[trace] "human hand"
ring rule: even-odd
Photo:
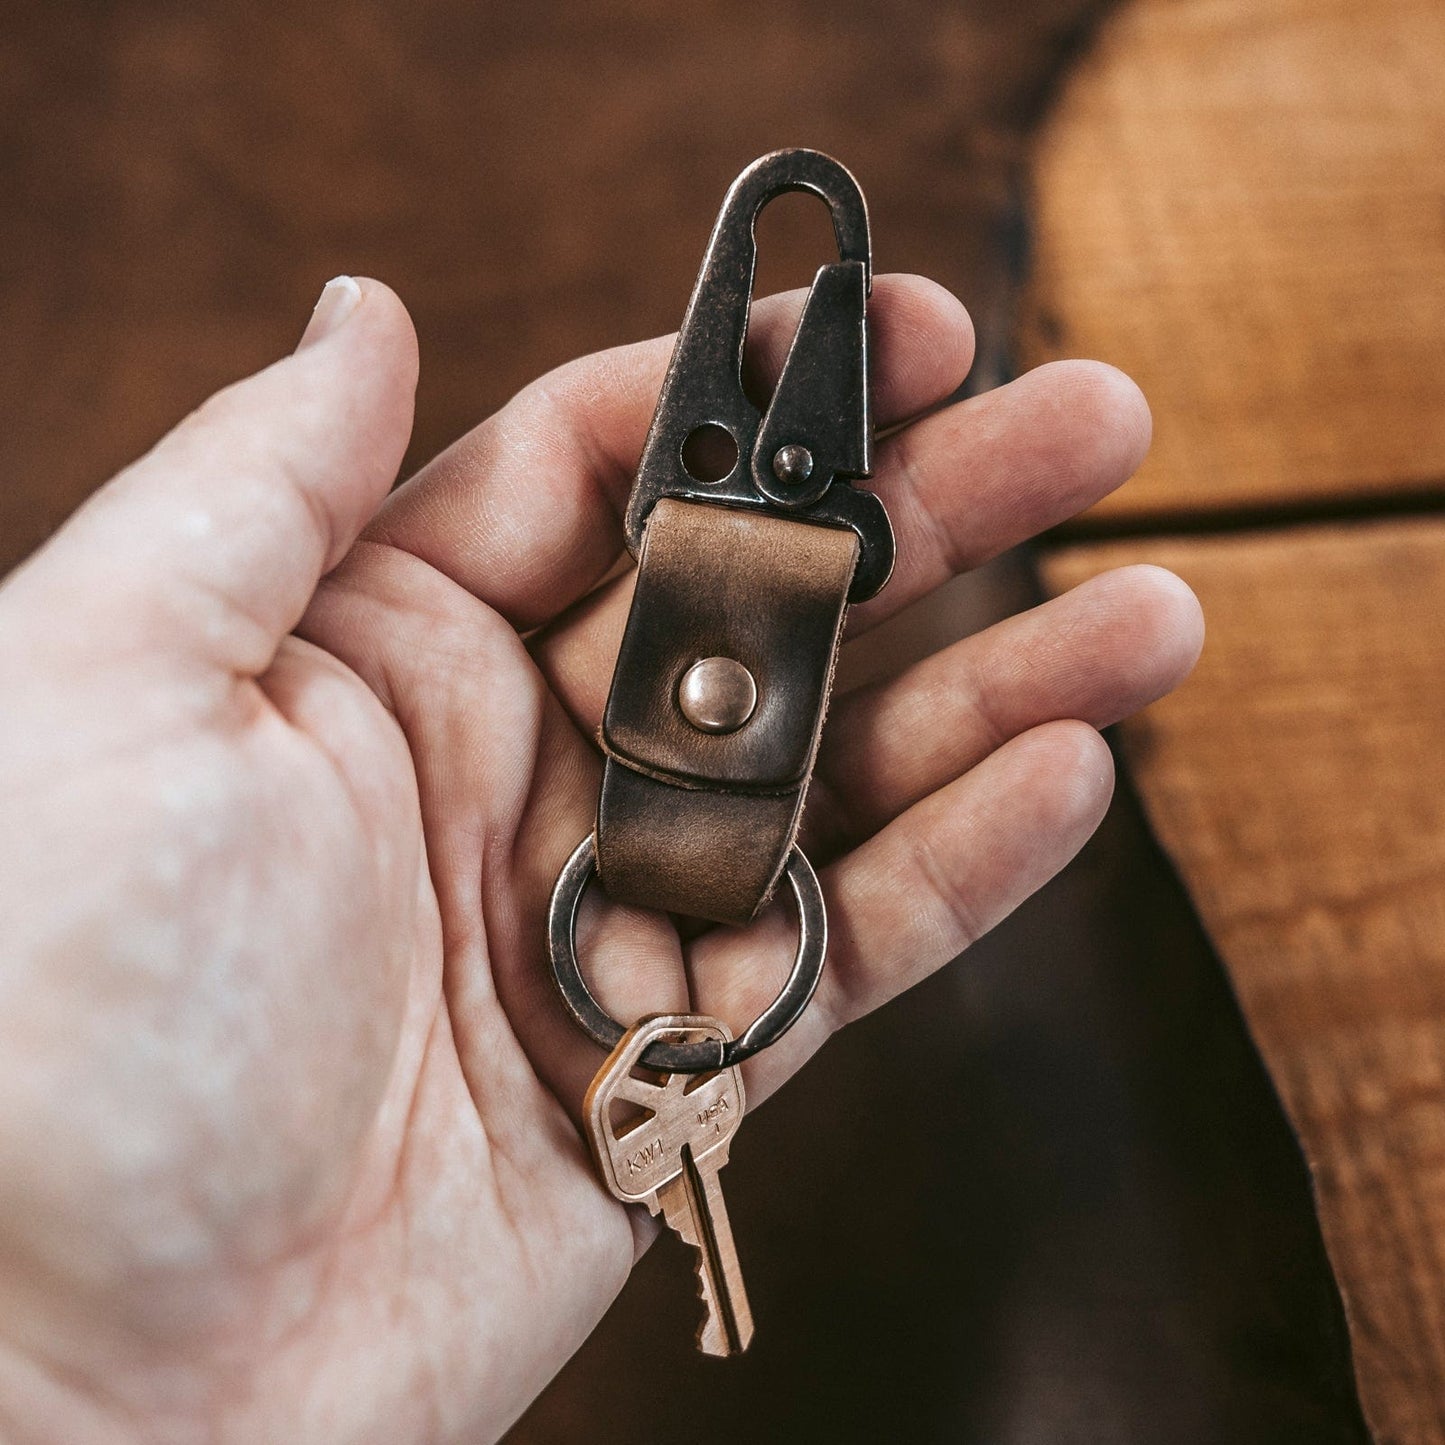
[[[651,1231],[601,1189],[576,1127],[581,1096],[602,1056],[561,1012],[545,961],[545,904],[558,868],[592,823],[600,766],[593,740],[630,594],[618,520],[671,347],[665,339],[588,357],[537,381],[383,504],[409,435],[417,356],[406,312],[382,285],[332,284],[297,354],[216,397],[90,502],[0,590],[0,918],[0,1426],[15,1440],[478,1440],[501,1432],[594,1327]],[[803,834],[827,898],[832,945],[820,992],[794,1031],[747,1067],[750,1101],[765,1098],[840,1025],[877,1006],[963,950],[1071,858],[1103,816],[1113,777],[1099,729],[1173,687],[1193,665],[1202,632],[1196,603],[1181,582],[1153,568],[1127,568],[955,645],[888,682],[834,699]],[[1080,510],[1127,478],[1148,445],[1148,411],[1131,383],[1102,365],[1064,362],[914,423],[879,444],[875,480],[899,536],[895,579],[849,620],[855,636],[950,577]],[[777,909],[748,932],[714,928],[683,947],[664,918],[612,906],[586,914],[579,944],[602,999],[619,1018],[688,1005],[743,1024],[769,999],[792,954],[791,922]],[[876,416],[887,426],[920,414],[957,388],[972,354],[970,323],[955,299],[921,278],[879,277],[871,304]],[[761,371],[777,374],[802,293],[758,303],[751,340]]]

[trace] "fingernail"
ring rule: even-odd
[[[360,302],[362,293],[357,281],[349,275],[341,275],[327,282],[315,306],[309,322],[296,348],[298,352],[308,346],[324,340],[339,328]]]

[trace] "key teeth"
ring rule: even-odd
[[[700,1250],[695,1250],[694,1272],[697,1283],[697,1294],[704,1307],[704,1312],[695,1334],[695,1346],[703,1353],[715,1356],[726,1356],[733,1353],[709,1286],[709,1275]]]
[[[745,1333],[734,1346],[708,1286],[708,1272],[700,1253],[695,1258],[694,1270],[698,1286],[698,1295],[704,1306],[704,1314],[695,1334],[695,1345],[702,1353],[715,1357],[729,1357],[747,1352],[753,1336],[753,1327],[750,1315],[738,1323]]]

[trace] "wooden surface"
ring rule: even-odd
[[[1139,379],[1156,412],[1156,446],[1140,477],[1075,530],[1131,535],[1045,552],[1043,578],[1056,592],[1110,566],[1145,560],[1174,568],[1200,592],[1210,632],[1200,669],[1183,691],[1121,729],[1123,748],[1155,831],[1180,871],[1224,960],[1311,1165],[1328,1249],[1348,1307],[1361,1393],[1379,1445],[1438,1445],[1445,1440],[1445,518],[1445,258],[1441,203],[1445,188],[1445,7],[1416,0],[1142,0],[1119,11],[1073,78],[1047,128],[1037,172],[1035,272],[1020,326],[1027,360],[1082,350],[1118,362]]]
[[[1090,515],[1101,528],[1175,521],[1182,516],[1401,505],[1435,494],[1445,475],[1445,246],[1441,208],[1445,190],[1445,6],[1438,0],[1147,0],[1122,6],[1072,80],[1042,137],[1034,179],[1035,278],[1020,331],[1026,364],[1057,355],[1092,355],[1113,361],[1139,380],[1157,412],[1156,444],[1139,477]]]
[[[1175,860],[1230,970],[1247,1018],[1313,1167],[1324,1231],[1350,1316],[1362,1393],[1381,1445],[1433,1445],[1445,1439],[1445,521],[1424,519],[1184,540],[1136,540],[1065,550],[1046,561],[1046,577],[1060,590],[1108,567],[1145,559],[1177,570],[1200,594],[1211,631],[1203,659],[1192,682],[1124,730],[1124,750],[1161,843]]]

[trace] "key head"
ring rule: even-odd
[[[673,1042],[705,1038],[731,1039],[725,1024],[702,1015],[660,1014],[646,1017],[625,1034],[594,1080],[584,1104],[590,1139],[602,1177],[615,1197],[626,1202],[644,1203],[656,1213],[658,1191],[684,1171],[683,1147],[688,1145],[694,1164],[716,1168],[726,1161],[728,1146],[743,1116],[745,1099],[739,1068],[701,1075],[633,1073],[646,1050],[661,1038]]]

